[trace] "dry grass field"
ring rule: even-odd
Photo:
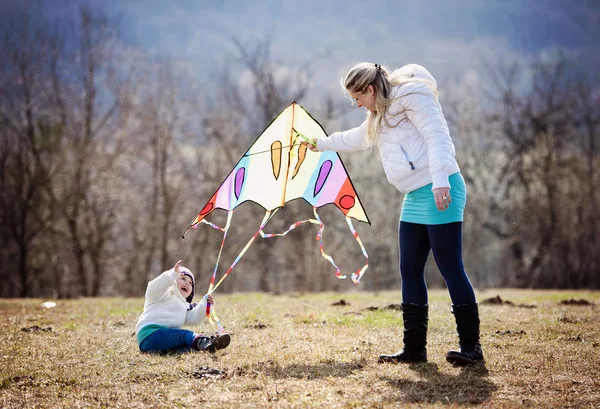
[[[430,297],[429,363],[402,365],[376,363],[378,354],[394,352],[401,347],[402,331],[401,311],[394,308],[401,301],[399,292],[286,295],[250,294],[215,295],[217,311],[225,327],[232,335],[231,346],[215,354],[199,353],[159,356],[139,353],[134,334],[134,327],[143,305],[143,299],[104,298],[98,299],[57,300],[55,308],[44,308],[40,299],[0,300],[0,408],[363,408],[441,408],[470,407],[503,408],[600,408],[600,293],[583,291],[537,291],[504,289],[479,291],[485,365],[466,369],[452,367],[443,359],[447,350],[458,345],[447,292],[440,290],[432,291]],[[207,325],[200,329],[212,334],[213,328]]]

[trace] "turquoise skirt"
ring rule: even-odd
[[[467,198],[467,194],[465,182],[460,171],[449,176],[451,203],[448,209],[443,211],[439,211],[436,206],[432,190],[432,183],[405,194],[401,212],[400,221],[428,225],[445,224],[455,222],[462,222]]]

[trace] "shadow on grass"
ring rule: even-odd
[[[419,379],[398,379],[387,377],[380,378],[389,383],[397,392],[401,392],[402,396],[398,397],[397,393],[384,400],[393,401],[401,400],[412,403],[433,403],[438,402],[448,404],[481,404],[489,400],[492,394],[498,388],[490,381],[485,379],[488,375],[488,371],[484,364],[471,367],[463,367],[459,375],[452,375],[438,371],[438,365],[434,363],[409,365],[410,369],[416,372]]]
[[[283,379],[287,378],[306,379],[308,380],[329,377],[338,377],[343,378],[351,375],[365,366],[365,360],[353,360],[355,361],[343,362],[326,361],[318,364],[300,364],[280,365],[272,361],[260,362],[247,369],[238,368],[236,372],[240,375],[245,375],[251,373],[262,373],[275,379]]]

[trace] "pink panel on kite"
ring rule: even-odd
[[[245,168],[242,167],[236,172],[234,186],[234,192],[237,199],[239,199],[243,185],[244,181],[245,173]]]
[[[315,185],[314,196],[317,196],[323,187],[331,171],[332,167],[332,162],[329,160],[325,160],[327,161],[324,161],[319,171],[319,174]]]

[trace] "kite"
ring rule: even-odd
[[[368,255],[350,219],[353,219],[370,224],[365,210],[338,154],[332,151],[320,152],[312,152],[302,141],[311,142],[311,137],[327,137],[326,133],[319,123],[297,103],[293,102],[272,121],[249,148],[203,208],[191,222],[183,234],[203,223],[223,232],[223,238],[207,294],[211,294],[230,273],[259,234],[263,238],[284,236],[296,227],[307,222],[320,225],[316,238],[320,243],[321,255],[332,264],[336,270],[336,278],[345,279],[332,257],[324,252],[322,240],[324,225],[317,213],[317,209],[328,204],[334,204],[345,216],[346,221],[366,260],[365,264],[351,275],[352,281],[357,285],[368,266]],[[234,209],[241,204],[250,201],[261,206],[267,211],[258,229],[216,285],[215,280],[220,259]],[[313,207],[314,218],[293,223],[284,233],[266,233],[262,230],[276,212],[288,202],[301,197]],[[207,221],[206,217],[216,209],[228,211],[225,227],[221,227]],[[212,324],[214,317],[222,333],[222,326],[207,302],[207,315]]]

